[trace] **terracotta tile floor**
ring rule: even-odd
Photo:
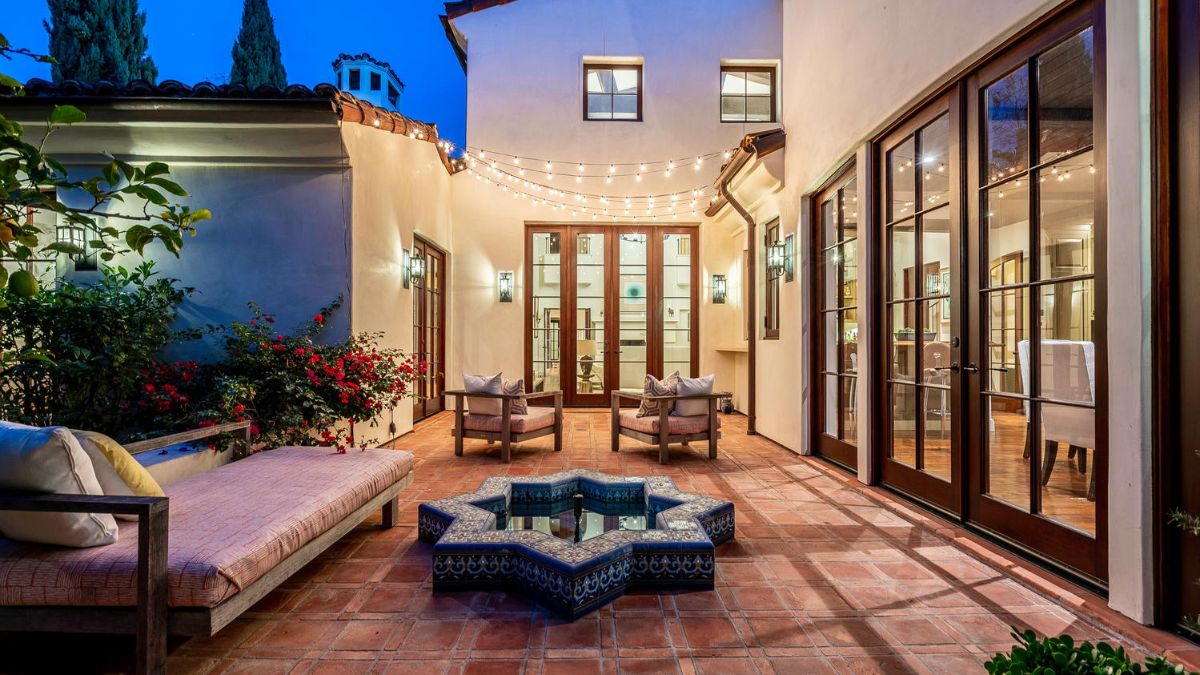
[[[465,458],[453,457],[449,414],[426,422],[395,444],[417,454],[416,480],[405,493],[401,525],[385,532],[376,528],[378,517],[357,529],[214,638],[173,643],[170,666],[177,673],[571,673],[981,673],[984,658],[1010,646],[1009,626],[1118,642],[1138,652],[1170,650],[1177,658],[1195,657],[1194,647],[1165,633],[1141,627],[1106,609],[1101,599],[1013,558],[982,540],[874,488],[866,488],[820,461],[797,456],[765,439],[746,435],[744,417],[726,417],[720,458],[711,463],[701,450],[673,450],[671,465],[660,467],[651,448],[623,438],[621,454],[610,453],[607,411],[568,412],[564,452],[552,453],[549,437],[527,444],[507,467],[480,441],[469,441]],[[518,597],[502,593],[431,594],[428,546],[415,541],[417,503],[473,489],[490,474],[544,474],[569,467],[587,467],[614,474],[670,474],[682,489],[723,497],[737,504],[737,539],[718,549],[718,580],[715,592],[632,595],[574,623],[566,623]],[[73,649],[63,650],[61,636],[0,635],[4,671],[119,671],[132,644],[128,638],[69,637]]]

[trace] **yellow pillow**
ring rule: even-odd
[[[72,430],[92,462],[98,479],[105,495],[116,496],[165,496],[164,492],[152,476],[120,443],[105,435],[97,432]]]

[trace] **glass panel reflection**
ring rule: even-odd
[[[992,183],[1029,167],[1029,82],[1027,66],[1023,66],[987,87],[985,95],[985,125],[987,162],[985,168],[985,182]]]
[[[917,387],[913,385],[899,384],[889,384],[892,434],[892,444],[891,453],[892,459],[913,467],[916,467],[917,399]]]
[[[674,368],[686,376],[694,375],[691,371],[692,271],[691,263],[692,237],[691,233],[670,233],[662,235],[663,245],[662,291],[663,295],[663,356],[665,372],[670,373]]]
[[[917,344],[915,332],[915,302],[905,302],[889,306],[892,350],[892,362],[891,379],[911,381],[915,378]]]
[[[1038,113],[1040,162],[1045,162],[1091,145],[1093,141],[1093,104],[1095,67],[1093,49],[1093,29],[1089,27],[1038,57]]]
[[[919,133],[921,153],[920,164],[920,172],[922,191],[922,209],[933,208],[946,203],[949,198],[949,134],[950,122],[948,112],[923,128]]]
[[[891,255],[891,271],[889,281],[889,299],[916,298],[917,282],[915,271],[915,242],[914,221],[910,219],[892,226],[888,230],[890,239],[889,248]]]
[[[987,340],[983,367],[988,390],[992,391],[1028,395],[1029,368],[1027,354],[1023,358],[1020,345],[1025,344],[1024,350],[1028,350],[1027,341],[1029,333],[1028,320],[1028,288],[1015,288],[986,294],[986,322]]]
[[[841,418],[840,439],[850,444],[855,444],[857,440],[857,416],[856,412],[857,384],[857,377],[840,377],[840,390],[838,398]]]
[[[622,233],[617,236],[619,267],[619,311],[618,322],[620,330],[619,355],[620,366],[618,379],[620,388],[638,390],[642,389],[647,371],[647,343],[646,336],[648,328],[647,305],[647,259],[648,239],[644,233]]]
[[[1040,289],[1041,312],[1044,317],[1040,329],[1041,395],[1046,398],[1063,401],[1073,401],[1095,404],[1095,346],[1093,340],[1094,306],[1093,280],[1085,280],[1049,284]]]
[[[1095,534],[1095,409],[1044,403],[1042,407],[1042,435],[1045,440],[1041,470],[1041,510],[1044,515],[1066,525],[1093,535]]]
[[[1041,217],[1039,233],[1040,276],[1045,279],[1094,273],[1094,221],[1095,211],[1094,194],[1095,178],[1092,172],[1093,152],[1088,152],[1062,161],[1040,172],[1040,195]]]
[[[1023,283],[1029,280],[1028,266],[1030,234],[1029,214],[1030,210],[1028,180],[1016,179],[985,192],[984,201],[987,230],[987,252],[989,268],[994,269],[1007,263],[1012,263],[1004,272],[1015,272],[999,278],[988,275],[990,288],[999,285],[997,281],[1004,283]]]
[[[560,366],[561,352],[561,270],[560,235],[556,233],[532,233],[532,259],[531,348],[534,381],[529,385],[531,391],[549,391],[561,388]]]
[[[983,404],[985,431],[985,447],[986,485],[985,492],[1024,511],[1029,512],[1030,490],[1030,468],[1027,444],[1027,420],[1023,402],[984,395]]]
[[[916,187],[916,177],[919,172],[914,168],[915,142],[914,137],[910,137],[888,153],[888,188],[890,196],[888,221],[894,221],[912,215],[915,211]]]
[[[604,389],[605,318],[604,313],[606,305],[604,235],[600,233],[585,233],[576,235],[576,294],[575,391],[580,394],[602,393]]]

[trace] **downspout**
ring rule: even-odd
[[[757,297],[757,252],[756,243],[757,239],[755,218],[732,196],[728,186],[728,180],[720,180],[719,185],[720,193],[725,199],[747,223],[747,237],[749,244],[748,267],[743,282],[748,284],[747,290],[748,306],[746,310],[746,319],[748,331],[748,392],[747,431],[748,435],[756,435],[756,354],[757,336],[756,311]]]

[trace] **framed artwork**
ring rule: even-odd
[[[646,300],[646,289],[645,282],[639,281],[628,281],[623,283],[622,294],[623,299],[629,304],[644,304]]]
[[[1088,253],[1087,240],[1082,238],[1055,238],[1052,243],[1051,251],[1052,255],[1052,264],[1055,272],[1061,276],[1087,272],[1089,258]]]

